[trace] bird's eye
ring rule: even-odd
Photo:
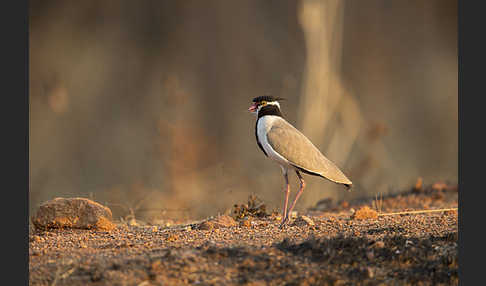
[[[265,101],[261,101],[261,105],[266,105],[268,103]]]

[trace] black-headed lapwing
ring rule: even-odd
[[[298,130],[284,119],[280,110],[280,106],[279,102],[282,98],[265,95],[254,98],[251,105],[248,110],[256,114],[257,118],[255,129],[255,134],[258,145],[265,155],[275,161],[281,166],[286,186],[281,227],[288,222],[288,218],[305,187],[305,182],[300,172],[321,177],[336,183],[345,185],[349,189],[352,183],[335,164],[328,159],[315,147],[311,141]],[[293,202],[288,210],[287,209],[290,190],[288,175],[288,170],[294,170],[300,181],[300,188]]]

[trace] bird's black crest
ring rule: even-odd
[[[272,95],[266,95],[262,96],[259,96],[254,98],[252,101],[255,102],[268,101],[266,102],[279,101],[284,100],[284,98],[271,96]]]

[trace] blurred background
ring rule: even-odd
[[[115,218],[127,215],[130,209],[140,219],[197,219],[227,211],[236,203],[244,203],[250,194],[258,195],[270,209],[281,209],[284,182],[278,165],[265,157],[257,146],[254,134],[255,116],[247,112],[252,98],[267,93],[288,99],[281,104],[283,115],[312,140],[326,156],[336,163],[355,184],[352,192],[325,180],[306,175],[307,188],[295,209],[303,210],[326,198],[337,200],[408,191],[420,176],[426,185],[440,180],[457,184],[458,145],[457,0],[390,0],[210,1],[116,1],[31,0],[30,7],[30,212],[43,201],[60,196],[79,196],[91,198],[110,207]],[[290,176],[293,198],[298,187],[297,177],[292,172]]]

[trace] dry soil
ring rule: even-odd
[[[311,209],[301,214],[283,229],[279,228],[280,216],[266,212],[263,204],[258,204],[252,197],[247,204],[235,206],[232,216],[237,220],[210,218],[204,222],[190,222],[173,226],[117,223],[117,227],[111,231],[68,229],[31,230],[29,237],[29,269],[30,285],[458,285],[458,215],[456,210],[421,213],[386,215],[395,212],[457,208],[458,187],[438,183],[427,187],[420,186],[404,193],[379,199],[373,198],[344,202],[323,201]],[[373,210],[379,210],[377,217],[359,217],[354,214],[367,205]]]

